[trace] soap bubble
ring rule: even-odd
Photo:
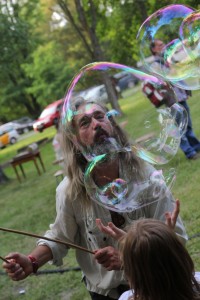
[[[168,101],[172,107],[177,101],[173,88],[161,79],[144,72],[138,70],[124,65],[105,62],[99,62],[90,64],[82,68],[78,74],[73,78],[64,101],[62,116],[62,121],[71,137],[73,141],[85,156],[88,161],[93,160],[96,156],[108,153],[116,153],[127,149],[126,145],[118,138],[118,134],[115,136],[109,136],[103,133],[103,138],[97,148],[83,146],[77,138],[76,129],[74,123],[83,113],[83,106],[79,104],[84,103],[84,109],[89,116],[93,116],[94,103],[101,105],[109,104],[109,93],[107,93],[105,85],[108,83],[105,79],[115,78],[115,76],[124,72],[133,76],[138,79],[139,90],[136,97],[134,88],[131,95],[132,103],[130,110],[134,123],[130,137],[132,141],[128,146],[137,153],[139,157],[149,162],[156,164],[164,164],[171,160],[178,151],[181,135],[179,131],[181,125],[181,131],[183,131],[183,120],[179,112],[179,124],[172,114],[172,110],[168,107],[162,106],[162,110],[157,110],[145,96],[141,93],[143,83],[147,81],[151,82],[156,88],[165,98],[169,98]],[[120,123],[117,119],[120,114],[117,110],[109,110],[105,115],[104,121],[113,125],[115,122]],[[173,109],[173,113],[180,108],[178,104]],[[145,138],[145,142],[141,141],[141,136]],[[98,86],[93,87],[94,83],[98,82]],[[118,95],[118,102],[120,99],[121,95]],[[117,95],[118,91],[116,87],[115,91]],[[87,87],[83,91],[83,86]],[[135,106],[139,109],[134,110]]]
[[[151,65],[147,62],[146,58],[152,55],[151,48],[151,44],[155,39],[163,41],[165,45],[166,44],[170,43],[173,39],[177,38],[178,33],[183,20],[187,16],[194,11],[192,8],[187,7],[183,5],[179,5],[175,4],[176,5],[170,5],[160,9],[147,18],[140,27],[138,32],[137,37],[140,43],[140,48],[141,58],[147,69],[154,71]]]
[[[87,165],[84,175],[84,181],[87,193],[95,202],[111,210],[119,212],[131,212],[137,209],[161,200],[169,193],[175,179],[175,169],[166,170],[165,166],[176,154],[178,150],[181,136],[185,130],[186,118],[185,111],[178,103],[172,86],[161,79],[157,77],[124,65],[105,62],[99,62],[90,64],[82,68],[72,80],[65,98],[62,114],[62,122],[66,132],[86,159]],[[120,126],[125,121],[117,109],[110,109],[109,97],[110,92],[108,84],[108,93],[105,87],[111,78],[115,78],[124,73],[135,77],[138,81],[138,85],[123,91],[115,87],[115,91],[118,101],[127,101],[121,96],[130,97],[128,112],[134,121],[127,140]],[[163,104],[157,109],[142,92],[142,85],[149,81],[167,101],[167,107]],[[90,131],[86,131],[100,121],[104,121],[98,128],[100,134],[94,135],[94,142],[90,142],[90,146],[86,145],[90,137]],[[85,141],[80,134],[80,130],[86,130]],[[113,177],[113,168],[116,168],[114,173],[119,175]],[[151,165],[157,165],[157,169]],[[106,132],[101,131],[103,127]]]
[[[113,157],[111,157],[107,154],[100,156],[89,163],[86,169],[84,180],[87,192],[91,199],[100,205],[110,210],[122,213],[125,212],[131,212],[137,209],[154,203],[160,201],[169,194],[176,177],[174,168],[167,170],[157,170],[146,165],[144,167],[144,172],[143,176],[133,169],[129,174],[128,168],[124,167],[125,160],[120,160],[121,155],[128,155],[128,152],[124,153],[118,153],[120,162],[123,164],[119,167],[120,172],[119,177],[114,179],[108,176],[98,176],[98,183],[95,182],[95,176],[94,172],[95,168],[100,168],[104,164],[112,161]]]
[[[161,108],[156,110],[157,115],[156,118],[154,117],[155,113],[150,115],[146,115],[145,118],[154,119],[154,125],[157,130],[155,135],[155,129],[153,136],[147,133],[145,140],[141,144],[137,145],[132,145],[132,147],[136,152],[139,157],[148,162],[154,164],[162,165],[167,163],[174,157],[178,150],[180,144],[180,140],[186,129],[187,123],[187,113],[185,109],[180,105],[176,103],[169,108]],[[145,124],[148,122],[150,125],[150,121],[145,120]],[[148,130],[150,127],[148,125]]]
[[[176,86],[188,90],[192,90],[199,89],[200,85],[199,77],[200,77],[199,67],[200,57],[200,53],[197,55],[192,55],[189,49],[189,44],[188,40],[180,41],[180,39],[176,39],[167,44],[163,49],[163,64],[160,65],[162,75],[172,82]]]
[[[189,15],[185,17],[180,27],[179,31],[179,35],[182,41],[185,41],[185,39],[188,43],[187,49],[190,55],[191,55],[195,58],[197,55],[199,58],[200,48],[200,10],[199,10],[189,14]]]
[[[164,76],[165,76],[170,80],[183,80],[187,79],[188,75],[195,75],[196,68],[195,63],[195,61],[192,61],[186,49],[186,42],[181,42],[180,39],[175,39],[172,41],[163,48],[163,63],[164,63],[161,67]]]
[[[199,77],[200,73],[199,68],[200,64],[199,37],[199,13],[194,11],[192,8],[182,5],[176,5],[167,6],[157,11],[147,18],[140,28],[137,36],[140,46],[141,59],[146,69],[165,78],[165,80],[171,81],[176,86],[188,90],[200,89],[200,82]],[[154,62],[149,62],[148,57],[151,56],[154,51],[158,51],[161,53],[155,56]],[[159,48],[156,46],[160,43]]]
[[[177,103],[175,103],[169,108],[170,110],[170,114],[179,130],[179,134],[181,138],[186,131],[188,122],[188,115],[186,110],[181,104]]]

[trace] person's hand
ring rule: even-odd
[[[113,239],[118,240],[124,236],[125,234],[126,236],[126,232],[116,227],[112,222],[108,222],[108,225],[107,226],[103,225],[103,224],[100,219],[96,219],[96,224],[100,231],[112,237]]]
[[[8,263],[4,262],[3,265],[2,265],[5,270],[10,278],[15,281],[23,280],[24,279],[29,275],[31,274],[33,270],[32,268],[32,264],[29,258],[26,256],[22,254],[18,253],[11,253],[5,257],[10,262]]]
[[[121,268],[121,262],[119,252],[118,250],[110,246],[97,250],[95,250],[95,252],[94,256],[98,263],[100,264],[109,271],[114,270],[120,270]]]
[[[165,223],[172,229],[174,229],[176,224],[177,219],[180,211],[180,201],[177,199],[176,198],[174,210],[171,212],[166,212],[165,215],[165,219],[166,219]]]

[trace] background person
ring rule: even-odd
[[[189,94],[191,97],[191,91],[187,91],[183,89],[177,87],[173,85],[173,88],[178,100],[179,104],[180,104],[184,107],[187,112],[188,118],[188,122],[187,126],[186,131],[182,137],[181,138],[180,147],[183,152],[188,159],[195,159],[193,160],[200,158],[200,154],[198,153],[200,150],[200,142],[195,135],[193,131],[192,124],[189,107],[187,103],[188,98]],[[152,69],[157,70],[161,69],[161,65],[164,65],[164,60],[162,55],[162,51],[165,46],[165,45],[162,40],[156,39],[150,44],[150,49],[153,55],[155,60],[152,64]]]
[[[92,200],[87,193],[84,183],[84,175],[85,169],[88,163],[83,153],[88,149],[92,148],[95,153],[105,153],[105,150],[112,149],[113,144],[110,144],[110,138],[114,139],[124,147],[129,145],[128,140],[125,134],[115,121],[112,116],[107,117],[107,110],[101,105],[94,103],[86,103],[83,99],[79,99],[74,104],[74,116],[67,128],[63,128],[62,133],[62,148],[65,161],[65,168],[66,176],[56,190],[56,205],[57,215],[55,220],[45,235],[47,237],[61,240],[79,245],[95,252],[95,254],[86,253],[81,250],[77,249],[76,254],[77,261],[82,270],[85,283],[92,299],[117,299],[125,290],[129,289],[127,281],[121,268],[121,264],[117,242],[110,237],[100,232],[96,225],[96,219],[99,218],[105,223],[112,222],[119,228],[129,225],[139,218],[154,218],[164,221],[164,217],[165,211],[173,211],[174,204],[174,200],[170,192],[163,194],[162,200],[152,202],[153,196],[151,188],[145,193],[143,201],[148,205],[129,213],[119,213],[111,211]],[[25,278],[38,268],[49,261],[58,266],[62,265],[63,258],[67,253],[69,249],[63,245],[43,240],[39,240],[36,248],[31,252],[29,256],[19,253],[10,253],[6,258],[11,262],[2,264],[12,280],[21,280]],[[93,173],[94,184],[98,186],[106,185],[108,177],[111,180],[119,178],[122,165],[126,173],[127,177],[133,181],[148,179],[152,171],[153,167],[145,163],[132,152],[122,152],[115,156],[115,158],[108,160],[100,166],[95,167]],[[176,233],[184,243],[187,239],[187,234],[179,216],[175,228]],[[81,151],[79,145],[81,145]]]

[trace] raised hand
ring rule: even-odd
[[[172,229],[174,229],[176,224],[177,219],[180,211],[180,201],[177,199],[176,198],[174,210],[171,212],[166,212],[165,215],[166,222],[165,220],[166,225],[167,225]]]
[[[107,226],[103,225],[103,224],[100,219],[96,219],[96,224],[100,231],[110,236],[116,240],[118,240],[124,236],[125,234],[126,236],[126,232],[116,227],[112,222],[108,222],[108,225]]]

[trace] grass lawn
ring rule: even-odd
[[[1,207],[0,214],[0,227],[12,228],[31,232],[42,235],[54,220],[55,214],[55,195],[56,181],[53,175],[59,167],[51,164],[55,158],[51,142],[50,142],[40,148],[42,158],[47,171],[39,177],[32,162],[28,162],[24,166],[27,178],[20,184],[17,180],[13,170],[10,166],[4,170],[6,174],[11,180],[7,183],[0,186],[0,203]],[[5,300],[22,298],[30,300],[51,299],[89,300],[90,298],[81,280],[81,271],[73,271],[57,274],[48,274],[36,276],[31,276],[25,280],[20,282],[13,282],[3,275],[3,269],[1,269],[0,280],[0,288],[1,294],[0,299]],[[200,176],[200,160],[194,161],[188,161],[180,150],[179,150],[176,156],[167,164],[168,168],[175,168],[177,174],[175,183],[172,190],[175,198],[181,199],[181,215],[187,229],[189,237],[200,233],[200,228],[199,189],[198,184]],[[125,128],[130,134],[132,138],[148,133],[148,130],[152,130],[154,123],[150,129],[134,124],[144,124],[146,115],[146,119],[150,120],[152,116],[147,108],[145,99],[140,92],[135,92],[134,97],[130,95],[120,101],[121,107],[125,115],[119,121],[129,120]],[[0,244],[0,255],[4,256],[10,252],[16,251],[28,254],[36,244],[34,238],[4,232],[0,232],[1,243]],[[52,138],[55,133],[55,128],[50,128],[41,133],[34,134],[19,142],[0,151],[0,164],[4,163],[16,155],[18,149],[33,142],[46,137]],[[189,101],[195,134],[200,138],[200,121],[199,116],[200,106],[199,99],[200,91],[193,92],[193,96]],[[187,247],[195,263],[196,270],[200,272],[200,237],[195,237],[187,242]],[[77,266],[74,253],[74,250],[70,250],[68,255],[65,259],[63,268],[68,268]],[[56,270],[54,266],[46,265],[40,270]]]

